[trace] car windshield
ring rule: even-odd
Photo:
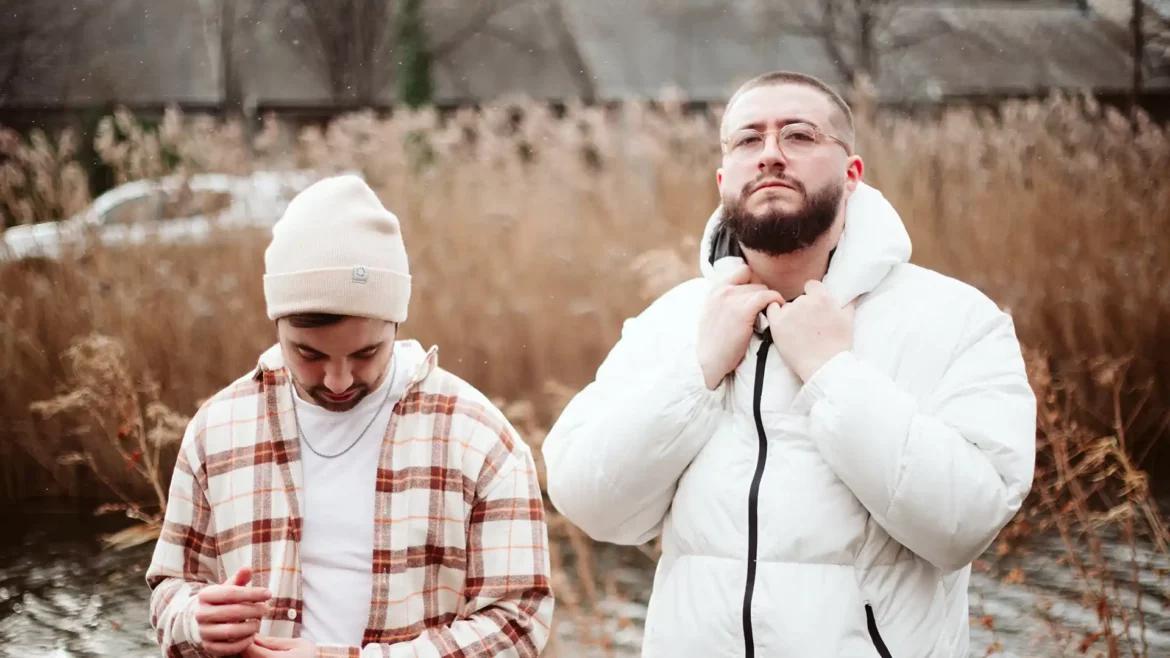
[[[133,224],[152,220],[158,218],[158,198],[156,194],[153,193],[127,199],[107,210],[103,215],[105,224],[120,225]]]

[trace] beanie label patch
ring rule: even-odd
[[[352,281],[355,283],[361,283],[363,284],[368,282],[369,276],[368,270],[362,266],[357,266],[353,268],[352,275]]]

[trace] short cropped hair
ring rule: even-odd
[[[722,136],[726,136],[727,129],[726,120],[733,105],[745,93],[755,88],[788,84],[801,85],[817,90],[830,100],[837,111],[831,121],[836,129],[845,133],[836,135],[849,144],[852,150],[855,135],[853,115],[850,108],[843,98],[831,87],[819,79],[809,75],[791,71],[774,71],[759,75],[742,84],[731,97],[724,108],[720,131]]]

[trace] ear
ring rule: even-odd
[[[716,169],[716,177],[717,187],[721,187],[722,183],[723,175],[722,167]]]
[[[853,192],[861,181],[864,173],[864,163],[859,155],[854,155],[849,157],[846,163],[846,187],[849,193]]]

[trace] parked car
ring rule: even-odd
[[[0,260],[14,260],[34,257],[58,258],[66,247],[83,247],[90,239],[107,246],[141,243],[150,240],[168,243],[187,243],[205,241],[216,230],[272,227],[295,195],[325,175],[311,170],[287,171],[259,171],[245,176],[211,173],[131,181],[101,194],[83,211],[65,220],[12,227],[3,233]]]

